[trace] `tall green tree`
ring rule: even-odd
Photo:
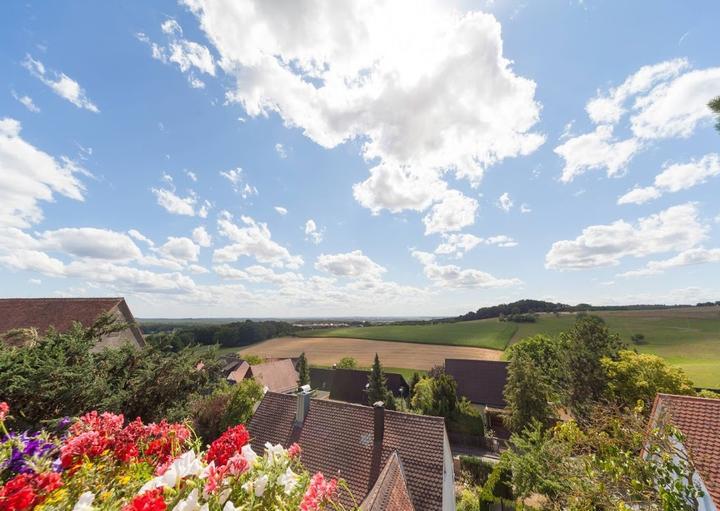
[[[409,399],[413,400],[412,399],[414,395],[416,385],[421,380],[420,376],[418,372],[414,372],[410,382],[409,384],[408,395]]]
[[[715,128],[720,132],[720,95],[709,102],[708,106],[714,113],[717,117]]]
[[[538,371],[542,373],[550,387],[550,393],[553,400],[561,400],[567,388],[567,370],[566,366],[567,342],[563,337],[553,337],[540,334],[520,340],[506,350],[507,359],[511,361],[517,356],[522,356],[529,359]]]
[[[308,361],[304,352],[302,352],[299,358],[298,363],[298,387],[310,384],[310,377]]]
[[[433,406],[436,415],[448,418],[453,414],[457,406],[457,385],[453,377],[444,373],[435,379],[435,384],[433,390]]]
[[[394,397],[388,389],[385,375],[377,353],[376,352],[374,360],[368,379],[368,401],[371,405],[378,401],[382,401],[388,409],[395,409]]]
[[[508,367],[508,376],[504,392],[508,410],[507,423],[510,430],[514,432],[520,432],[532,423],[537,423],[545,427],[549,425],[553,416],[553,409],[549,402],[553,393],[552,387],[546,374],[544,374],[527,352],[517,351],[513,356]]]
[[[623,348],[623,344],[618,334],[611,334],[602,319],[596,316],[583,316],[578,319],[572,328],[561,336],[566,346],[566,370],[568,386],[566,398],[567,404],[577,419],[582,420],[586,419],[591,408],[604,395],[607,385],[607,376],[601,360],[606,357],[613,360],[617,360],[619,351]]]

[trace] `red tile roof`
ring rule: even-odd
[[[412,499],[409,493],[402,464],[397,452],[393,452],[384,467],[372,489],[360,506],[360,511],[414,511],[414,507],[412,503]]]
[[[396,452],[402,461],[405,477],[414,508],[420,511],[434,511],[442,509],[444,464],[445,430],[443,418],[410,414],[386,410],[383,442],[379,445],[373,441],[374,411],[372,407],[329,400],[311,399],[308,413],[302,426],[295,426],[297,396],[268,392],[259,406],[248,427],[251,435],[253,448],[261,452],[266,441],[287,445],[297,441],[303,450],[302,461],[310,472],[320,471],[329,477],[340,477],[346,481],[356,501],[361,502],[371,491],[392,454]],[[353,503],[348,495],[341,495],[344,505],[349,506]]]
[[[279,359],[255,365],[251,365],[244,361],[234,370],[227,376],[228,380],[237,382],[245,378],[254,377],[256,381],[271,391],[282,393],[291,392],[297,390],[298,374],[291,359]]]
[[[507,378],[507,372],[508,362],[498,361],[455,359],[445,359],[445,371],[454,378],[457,383],[457,391],[459,396],[464,396],[473,403],[499,408],[504,408],[506,404],[503,393]]]
[[[79,322],[85,327],[91,326],[100,315],[111,310],[117,306],[129,322],[135,321],[123,297],[112,297],[110,298],[8,298],[0,299],[0,333],[4,333],[10,330],[24,328],[35,328],[42,336],[51,326],[60,331],[66,331],[71,328],[74,322]],[[144,344],[142,336],[137,327],[132,327],[133,333],[137,339],[139,344]]]
[[[712,399],[677,395],[659,394],[656,398],[651,416],[651,421],[656,421],[665,416],[670,423],[681,431],[685,438],[683,444],[689,452],[695,466],[716,506],[720,507],[720,399]]]

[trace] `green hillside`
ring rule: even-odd
[[[641,352],[655,354],[684,369],[697,386],[720,388],[720,307],[693,307],[692,308],[649,310],[594,312],[603,318],[611,330],[620,334],[624,341]],[[542,314],[536,323],[507,323],[494,319],[427,325],[393,325],[315,330],[303,332],[302,336],[329,337],[340,337],[481,347],[495,349],[504,349],[509,344],[538,333],[554,335],[571,327],[575,320],[575,315],[571,313],[557,314]],[[637,346],[631,344],[631,336],[637,333],[645,335],[645,343]]]
[[[304,331],[297,334],[306,337],[343,337],[374,340],[387,340],[391,341],[479,347],[503,350],[517,330],[517,324],[501,322],[494,319],[484,320],[426,325],[386,325],[312,330]]]

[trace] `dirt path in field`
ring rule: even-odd
[[[382,365],[388,367],[418,369],[428,370],[435,365],[444,363],[445,358],[457,358],[487,360],[500,360],[502,351],[481,348],[435,345],[416,343],[381,341],[347,338],[318,338],[284,337],[264,341],[240,350],[241,354],[253,354],[263,357],[296,357],[303,351],[312,365],[331,365],[346,356],[355,357],[360,367],[368,367],[372,364],[375,353],[379,355]]]

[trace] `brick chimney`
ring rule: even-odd
[[[385,424],[384,425],[385,417],[385,409],[383,401],[378,401],[373,404],[374,410],[374,434],[373,438],[376,445],[380,445],[383,443]]]
[[[302,426],[309,409],[310,404],[311,390],[309,385],[303,385],[297,395],[297,405],[295,423],[296,426]]]

